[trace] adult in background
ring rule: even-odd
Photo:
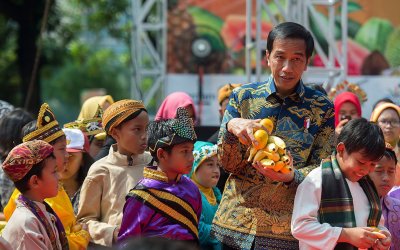
[[[290,231],[290,224],[296,188],[302,181],[307,173],[319,165],[321,160],[329,155],[333,149],[334,127],[334,112],[332,102],[320,92],[305,86],[301,79],[303,73],[306,69],[314,48],[314,41],[309,31],[299,24],[291,22],[285,22],[276,26],[268,35],[266,57],[272,74],[266,81],[247,84],[233,90],[220,129],[218,154],[220,162],[227,172],[231,173],[226,185],[220,205],[216,213],[213,223],[212,232],[223,244],[223,249],[298,249],[298,242],[292,235]],[[253,143],[257,145],[253,133],[253,129],[263,129],[259,122],[261,118],[269,118],[274,121],[275,127],[273,134],[283,138],[291,155],[293,168],[289,173],[285,174],[275,172],[271,169],[264,169],[259,162],[252,164],[247,161],[249,144]]]
[[[335,131],[336,137],[339,135],[344,125],[352,119],[361,118],[362,116],[362,111],[360,102],[358,96],[351,92],[343,92],[337,96],[334,100],[335,118]]]
[[[219,110],[220,116],[221,122],[229,101],[229,98],[233,90],[234,89],[242,85],[243,84],[227,84],[223,86],[218,90],[218,101],[220,106]],[[227,180],[229,176],[229,173],[227,172],[222,168],[220,170],[220,179],[218,180],[217,187],[220,191],[222,193],[224,189]],[[219,131],[220,130],[218,130],[207,140],[213,144],[217,144]]]
[[[192,98],[187,94],[183,92],[175,92],[170,94],[164,99],[164,100],[160,106],[155,117],[155,120],[169,119],[173,119],[176,118],[177,110],[178,108],[182,107],[187,109],[189,113],[189,115],[193,120],[195,123],[196,119],[196,112],[194,103]]]

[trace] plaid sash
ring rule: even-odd
[[[324,160],[321,167],[322,169],[322,182],[321,201],[318,215],[320,223],[328,223],[332,226],[337,227],[349,228],[356,227],[353,202],[352,196],[348,185],[336,159],[336,152],[334,151],[330,158]],[[367,176],[360,179],[358,182],[365,193],[371,207],[367,223],[368,227],[378,226],[382,212],[379,197],[373,183],[368,176]],[[347,243],[338,243],[335,249],[358,249]]]
[[[151,207],[155,211],[172,220],[176,223],[187,229],[191,233],[194,238],[198,240],[198,226],[199,222],[195,211],[189,203],[173,194],[164,190],[160,190],[152,188],[148,188],[138,185],[128,193],[127,197],[133,197],[138,200],[143,202],[147,206]]]
[[[56,236],[50,223],[46,217],[45,216],[42,210],[33,202],[25,197],[21,194],[18,198],[19,203],[20,202],[30,210],[38,219],[42,224],[43,225],[52,244],[52,246],[53,250],[57,250],[58,249],[56,241]],[[44,202],[47,212],[51,213],[56,219],[55,223],[56,225],[59,236],[59,239],[61,244],[62,250],[67,250],[69,249],[69,245],[64,228],[59,218],[50,206],[45,202]]]

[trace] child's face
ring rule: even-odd
[[[193,154],[194,142],[187,142],[178,144],[173,147],[170,153],[164,152],[163,154],[164,158],[160,159],[160,164],[163,168],[163,172],[164,171],[176,174],[187,174],[191,171],[194,159]]]
[[[94,158],[99,152],[103,146],[105,141],[106,140],[99,140],[95,138],[94,137],[90,144],[89,151],[90,156]]]
[[[72,178],[76,179],[77,175],[80,168],[83,156],[83,153],[81,152],[73,152],[69,154],[68,160],[63,171],[59,172],[61,182],[63,180],[68,180]]]
[[[377,163],[376,161],[371,161],[365,158],[365,157],[362,153],[358,152],[354,152],[350,154],[347,153],[347,150],[344,149],[344,145],[342,144],[343,145],[343,149],[338,149],[339,156],[341,157],[341,169],[344,174],[346,178],[353,182],[356,182],[366,175],[373,171]]]
[[[112,129],[111,133],[114,139],[116,139],[118,145],[118,149],[120,153],[128,155],[136,155],[144,153],[144,152],[147,147],[147,129],[149,122],[148,116],[146,112],[142,111],[137,117],[126,122],[125,122],[120,126],[116,128]]]
[[[371,179],[374,183],[380,197],[381,196],[385,196],[390,191],[393,186],[395,181],[396,167],[395,162],[394,160],[387,157],[383,157],[378,163],[375,168],[374,171],[369,174],[369,175]]]
[[[68,158],[68,154],[66,150],[66,138],[67,137],[63,136],[56,140],[56,142],[52,145],[54,149],[53,153],[56,159],[56,164],[59,172],[62,172],[66,163],[67,163]]]
[[[195,173],[197,179],[202,186],[209,188],[215,187],[217,185],[220,175],[220,168],[218,162],[217,156],[215,155],[203,161],[199,167],[197,169]]]
[[[57,171],[56,159],[53,157],[47,157],[44,162],[44,166],[40,177],[37,182],[35,190],[38,191],[43,199],[54,197],[57,195],[58,191],[58,181],[59,179]]]

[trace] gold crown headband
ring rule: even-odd
[[[357,84],[353,83],[349,83],[348,81],[344,81],[338,84],[329,91],[328,96],[331,100],[334,100],[340,93],[345,92],[350,92],[356,95],[358,98],[361,104],[362,104],[367,101],[367,95],[365,91]]]
[[[49,143],[57,139],[65,134],[61,129],[52,111],[47,103],[43,103],[39,111],[38,117],[37,119],[36,130],[35,130],[28,134],[23,137],[23,142],[35,140],[43,140]]]

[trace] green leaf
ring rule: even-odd
[[[358,3],[353,1],[349,1],[347,5],[347,7],[348,11],[346,12],[350,13],[362,10],[362,6]],[[339,5],[339,13],[341,13],[342,9],[341,5],[340,7]]]

